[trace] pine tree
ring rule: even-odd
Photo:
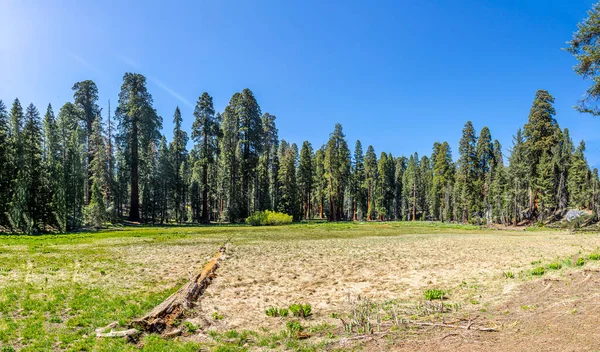
[[[23,168],[18,171],[16,183],[18,188],[13,196],[13,202],[12,206],[18,210],[12,217],[14,222],[19,225],[20,230],[29,234],[36,233],[44,229],[39,227],[43,221],[42,215],[44,208],[42,162],[42,130],[39,112],[32,103],[27,108],[25,116],[25,123],[23,127],[21,138],[23,155]]]
[[[351,161],[350,152],[342,130],[341,124],[336,124],[333,133],[331,134],[325,150],[324,161],[324,176],[327,180],[328,193],[329,199],[329,221],[337,221],[343,219],[343,211],[345,188],[350,175],[350,167]]]
[[[481,217],[488,215],[491,210],[490,207],[489,200],[487,199],[492,180],[491,171],[493,164],[494,153],[492,140],[490,131],[487,127],[483,127],[477,140],[476,149],[476,157],[477,161],[475,173],[476,175],[475,188],[475,192],[477,196],[474,211]]]
[[[247,217],[253,210],[258,208],[258,192],[256,192],[256,184],[259,179],[255,177],[259,157],[262,152],[263,143],[262,139],[263,135],[262,131],[261,110],[251,90],[246,88],[239,94],[239,98],[235,107],[239,123],[239,152],[241,183],[241,201],[240,216],[243,218]]]
[[[582,140],[579,146],[578,146],[573,155],[571,164],[569,170],[567,183],[570,199],[569,206],[576,208],[586,208],[590,207],[590,201],[589,176],[590,172],[584,155],[585,149],[585,144]]]
[[[100,109],[97,103],[98,99],[98,90],[96,84],[90,80],[86,80],[75,83],[72,89],[74,93],[74,104],[81,112],[81,117],[84,129],[86,133],[86,138],[85,143],[87,156],[86,165],[88,172],[88,180],[86,188],[86,204],[90,203],[92,195],[92,187],[93,177],[91,167],[94,152],[90,149],[90,140],[93,130],[94,121],[100,116]]]
[[[526,148],[521,129],[519,129],[513,139],[513,144],[509,161],[508,177],[509,179],[509,195],[512,205],[512,223],[516,226],[518,222],[523,219],[523,210],[527,205],[527,190],[529,186],[528,178],[529,166],[527,160]]]
[[[296,177],[296,166],[298,158],[298,149],[296,144],[289,145],[285,140],[282,140],[279,146],[279,152],[280,168],[278,178],[280,198],[278,210],[285,213],[293,216],[296,221],[301,217],[300,202],[298,188]]]
[[[278,165],[278,160],[277,153],[279,144],[278,137],[278,131],[275,124],[276,116],[266,113],[261,117],[262,125],[262,130],[264,142],[262,149],[262,154],[259,159],[258,173],[259,177],[258,198],[258,206],[259,210],[276,209],[277,205],[278,185],[277,181]]]
[[[416,153],[410,156],[407,163],[406,169],[403,176],[403,195],[406,200],[407,216],[408,220],[413,221],[417,220],[417,212],[420,211],[419,206],[418,189],[420,180],[419,179],[420,171],[419,173],[418,156]]]
[[[443,221],[449,221],[450,209],[447,208],[448,204],[447,199],[450,199],[450,187],[454,180],[451,151],[448,143],[446,142],[441,144],[437,143],[434,147],[434,151],[432,158],[434,164],[433,169],[433,173],[431,193],[431,213],[433,218]]]
[[[465,223],[470,220],[470,215],[476,204],[477,196],[475,185],[476,181],[476,172],[478,163],[477,159],[476,144],[477,143],[474,129],[471,121],[467,121],[463,129],[461,139],[459,143],[459,155],[457,175],[455,190],[457,197],[456,201],[457,215],[462,222]]]
[[[599,42],[600,34],[600,3],[596,3],[588,12],[588,17],[578,24],[578,29],[574,34],[566,50],[577,58],[578,64],[574,67],[574,71],[585,79],[591,80],[592,84],[586,91],[585,97],[581,100],[576,108],[581,112],[585,113],[589,113],[595,116],[600,116],[600,110],[597,105],[598,99],[600,96],[600,81],[598,78],[598,68],[600,64],[600,46]]]
[[[58,128],[52,107],[49,103],[43,124],[44,128],[44,140],[43,144],[44,154],[43,153],[44,174],[45,202],[48,206],[44,214],[45,223],[57,228],[62,232],[66,232],[66,224],[58,222],[57,213],[57,205],[58,199],[56,194],[60,191],[61,186],[60,184],[61,176],[59,139]]]
[[[523,135],[525,138],[525,146],[529,168],[528,180],[532,181],[529,186],[530,190],[530,199],[529,204],[532,211],[532,216],[536,216],[538,203],[540,202],[540,192],[545,192],[544,198],[546,197],[544,204],[548,207],[555,204],[555,200],[551,200],[547,197],[555,195],[555,189],[546,189],[542,190],[537,187],[549,187],[555,183],[554,179],[543,180],[539,177],[555,177],[555,173],[550,171],[551,165],[541,165],[543,153],[547,153],[546,157],[549,163],[553,156],[551,152],[558,143],[559,129],[556,121],[554,117],[555,111],[553,106],[554,98],[546,90],[538,90],[536,94],[533,104],[529,114],[529,118],[523,129]],[[541,176],[538,171],[545,171]]]
[[[364,190],[365,180],[365,164],[362,146],[360,140],[357,140],[355,146],[353,161],[352,178],[352,188],[353,210],[353,220],[362,220],[367,208],[366,194]]]
[[[90,201],[86,206],[85,211],[87,225],[98,227],[103,225],[108,219],[108,215],[106,211],[105,196],[108,185],[108,165],[101,121],[98,117],[93,121],[91,134],[88,137],[88,149],[87,153],[91,162],[88,166],[88,175],[91,175],[92,191],[92,195]]]
[[[376,198],[375,194],[377,179],[378,178],[377,173],[378,172],[377,165],[377,158],[373,146],[369,145],[369,146],[365,155],[365,185],[364,187],[366,191],[367,201],[367,220],[374,220],[376,215],[376,204],[375,200]]]
[[[313,148],[309,141],[305,141],[302,146],[300,153],[300,158],[297,178],[300,195],[302,210],[302,217],[309,220],[311,216],[312,198],[313,182],[314,178],[313,155]]]
[[[174,126],[173,133],[173,141],[171,142],[170,149],[173,161],[172,162],[173,169],[172,180],[172,192],[171,190],[173,208],[176,222],[181,223],[185,220],[185,199],[186,187],[183,178],[184,170],[188,156],[187,153],[186,146],[188,142],[188,137],[186,132],[182,130],[182,119],[180,109],[176,106],[173,119]]]
[[[3,165],[0,168],[0,227],[10,228],[10,224],[7,216],[11,199],[10,189],[12,188],[13,179],[11,163],[12,163],[12,150],[9,125],[8,116],[4,103],[0,99],[0,165]]]
[[[317,213],[319,218],[323,220],[326,206],[325,204],[326,200],[327,188],[327,180],[325,177],[325,167],[324,163],[325,153],[325,147],[323,146],[315,152],[313,160],[313,164],[315,168],[315,178],[313,183],[315,188],[313,192],[314,196],[313,204],[317,205]]]
[[[197,102],[194,113],[195,119],[192,129],[192,137],[195,142],[199,152],[198,154],[201,170],[202,202],[202,211],[201,222],[205,224],[210,223],[209,200],[209,167],[215,162],[218,147],[217,143],[220,133],[220,127],[215,117],[215,113],[212,98],[208,93],[204,92]]]
[[[408,213],[406,205],[406,198],[403,193],[403,183],[404,173],[406,169],[407,159],[403,156],[396,159],[395,174],[395,197],[394,201],[395,211],[395,215],[394,213],[395,220],[407,219],[407,215]]]
[[[158,179],[159,183],[158,187],[157,200],[159,212],[159,222],[162,224],[169,221],[169,208],[170,180],[172,179],[173,171],[173,167],[171,161],[171,156],[167,144],[167,140],[163,134],[159,143],[158,156]]]
[[[238,148],[239,140],[239,120],[238,115],[235,110],[240,94],[236,92],[232,97],[228,105],[223,112],[222,131],[223,135],[222,139],[220,167],[220,177],[221,183],[220,188],[223,195],[223,204],[221,207],[221,219],[232,222],[238,220],[241,216],[241,201],[240,168]]]
[[[159,131],[162,126],[162,120],[152,106],[152,97],[146,88],[146,79],[142,74],[126,73],[123,78],[123,82],[119,96],[119,105],[116,111],[116,116],[119,121],[119,133],[117,139],[121,146],[126,161],[129,167],[130,181],[130,194],[129,221],[140,221],[140,162],[143,162],[145,152],[150,144],[157,141],[160,135]]]

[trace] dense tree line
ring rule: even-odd
[[[584,155],[585,144],[574,145],[567,129],[561,129],[555,119],[554,99],[546,90],[536,92],[527,123],[515,133],[506,164],[500,143],[494,139],[486,126],[478,132],[469,120],[463,129],[455,162],[448,142],[435,142],[429,156],[412,155],[396,157],[386,151],[377,155],[374,146],[363,147],[358,140],[352,152],[340,124],[336,124],[325,145],[314,147],[307,140],[299,146],[279,138],[274,114],[264,113],[249,88],[234,94],[222,113],[215,112],[211,95],[203,93],[196,103],[190,135],[185,131],[180,110],[175,108],[173,140],[169,143],[161,133],[162,118],[153,107],[153,99],[146,87],[145,76],[126,72],[114,115],[109,110],[104,119],[98,104],[98,90],[93,81],[78,82],[73,87],[73,102],[64,103],[57,116],[49,105],[43,117],[32,103],[24,109],[17,98],[9,109],[0,101],[0,224],[4,229],[17,232],[67,231],[85,226],[98,226],[125,221],[152,223],[208,223],[212,221],[238,222],[258,210],[276,210],[293,215],[295,220],[321,218],[331,220],[434,220],[459,222],[513,224],[525,221],[549,221],[560,218],[568,208],[590,209],[596,214],[600,187],[597,169],[590,170]],[[191,139],[193,148],[186,149]]]

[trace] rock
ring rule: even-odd
[[[585,213],[585,212],[578,210],[572,209],[567,212],[566,217],[567,222],[570,222],[586,214]]]

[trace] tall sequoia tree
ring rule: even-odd
[[[300,152],[300,156],[297,179],[301,202],[302,212],[302,217],[305,219],[310,219],[311,215],[313,183],[314,179],[313,154],[313,148],[309,141],[304,141]]]
[[[366,192],[367,202],[367,209],[366,213],[367,217],[367,220],[375,220],[375,193],[377,178],[377,158],[373,146],[369,145],[366,152],[364,161],[365,165],[365,170],[364,187]]]
[[[343,210],[345,189],[350,173],[350,168],[351,160],[350,153],[341,124],[336,124],[333,133],[331,134],[325,150],[324,161],[324,176],[327,182],[329,201],[329,221],[337,221],[343,219]]]
[[[204,92],[197,102],[194,112],[195,120],[192,127],[192,137],[198,150],[198,155],[201,168],[202,196],[202,211],[201,222],[205,224],[210,223],[209,202],[209,167],[215,162],[218,147],[217,143],[220,133],[220,127],[215,115],[212,98],[207,92]]]
[[[75,107],[76,105],[81,112],[81,118],[86,134],[86,141],[85,143],[87,155],[87,162],[86,166],[88,170],[88,179],[86,193],[86,204],[90,204],[92,193],[92,185],[93,179],[92,170],[92,166],[94,151],[91,150],[90,145],[90,140],[93,130],[94,120],[99,119],[100,109],[97,103],[98,99],[98,90],[96,84],[90,80],[86,80],[84,81],[78,82],[72,87]]]
[[[463,129],[461,138],[459,144],[459,153],[458,168],[456,178],[455,192],[457,193],[457,203],[459,217],[462,222],[467,222],[470,218],[470,214],[476,203],[477,196],[475,187],[476,179],[476,172],[478,164],[476,146],[477,141],[474,128],[471,121],[467,121]]]
[[[352,194],[353,202],[353,220],[362,220],[366,210],[366,205],[367,205],[364,188],[365,178],[365,164],[362,145],[359,139],[357,140],[355,146],[353,161],[353,168],[352,172],[353,182]]]
[[[116,116],[119,122],[119,129],[117,139],[124,151],[125,158],[130,170],[130,206],[128,220],[133,221],[140,221],[140,198],[139,187],[140,155],[149,144],[158,140],[159,136],[159,131],[162,126],[162,121],[152,106],[153,100],[146,87],[146,79],[142,74],[126,73],[123,78],[123,82],[119,96],[119,104],[116,110]]]

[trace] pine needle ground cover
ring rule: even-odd
[[[459,226],[434,223],[341,223],[337,224],[301,224],[267,227],[231,226],[184,227],[135,227],[90,233],[36,236],[0,236],[0,347],[7,351],[69,351],[73,350],[104,351],[195,351],[202,347],[215,350],[276,349],[344,349],[343,340],[358,330],[345,331],[340,319],[346,317],[358,297],[367,297],[378,304],[392,301],[412,305],[421,303],[426,290],[439,289],[447,293],[441,307],[449,311],[461,306],[482,309],[518,283],[543,279],[528,274],[532,269],[558,262],[574,262],[571,257],[574,253],[594,254],[600,246],[600,236],[593,234],[568,235],[564,232],[519,232],[487,230],[472,226]],[[145,336],[136,345],[121,339],[96,339],[94,330],[116,320],[122,325],[144,315],[187,281],[214,253],[224,241],[234,236],[215,279],[204,294],[200,306],[181,325],[186,333],[177,339],[163,339],[157,336]],[[311,316],[275,318],[264,313],[270,307],[288,307],[294,304],[311,305]],[[547,270],[543,278],[563,275],[565,271],[593,268],[599,261],[589,259],[581,266],[566,264],[556,270]],[[514,279],[506,279],[504,272],[516,273]],[[313,337],[300,339],[303,333]]]

